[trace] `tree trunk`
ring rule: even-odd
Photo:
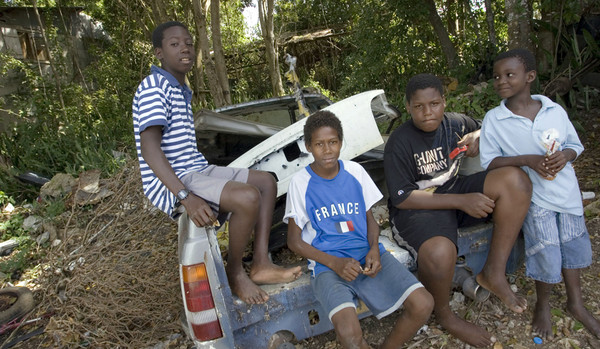
[[[508,29],[508,45],[509,49],[520,48],[524,48],[528,49],[535,54],[535,48],[531,39],[531,32],[532,24],[531,26],[532,12],[530,0],[505,0],[505,4]]]
[[[205,74],[204,69],[202,62],[202,50],[198,47],[196,47],[196,61],[192,76],[193,79],[189,82],[192,84],[192,88],[194,92],[193,97],[193,102],[198,103],[203,106],[207,106],[207,102],[206,95],[211,91],[207,91],[206,88],[205,82],[203,78]]]
[[[457,11],[456,0],[447,0],[446,3],[446,12],[447,24],[448,30],[450,35],[456,36],[457,32]]]
[[[196,27],[197,41],[200,47],[202,55],[202,61],[207,78],[210,92],[216,108],[227,104],[223,94],[223,90],[220,84],[219,84],[215,65],[210,55],[210,48],[206,24],[207,26],[205,13],[202,7],[202,0],[192,0],[192,6]]]
[[[488,28],[488,37],[489,41],[494,49],[494,53],[498,45],[496,35],[494,19],[494,15],[492,3],[492,0],[485,0],[486,18],[486,20]]]
[[[226,62],[221,38],[220,23],[220,13],[219,8],[220,4],[220,0],[211,0],[211,26],[213,47],[216,71],[219,81],[218,81],[223,91],[223,95],[227,104],[231,104],[232,103],[231,99],[230,88],[228,80]]]
[[[556,35],[553,31],[549,30],[547,26],[540,26],[537,34],[539,45],[536,52],[537,66],[539,74],[549,74],[551,78],[554,78],[556,71],[558,49],[557,38],[561,37],[563,25],[563,13],[565,2],[565,0],[562,0],[558,2],[548,2],[543,4],[540,8],[541,18],[542,22],[546,23],[553,28],[558,28]]]
[[[478,42],[482,42],[481,41],[480,25],[475,15],[474,17],[470,4],[470,0],[461,0],[461,11],[463,14],[464,19],[463,24],[463,28],[461,32],[464,40],[466,40],[467,34],[467,22],[470,20],[473,29]]]
[[[285,93],[282,82],[277,51],[277,47],[274,39],[273,20],[273,16],[274,0],[258,0],[259,20],[264,42],[265,42],[265,50],[269,71],[273,93],[274,96],[280,96]]]
[[[437,11],[436,6],[434,0],[426,0],[425,4],[427,7],[429,20],[434,29],[439,41],[449,67],[452,68],[456,67],[457,63],[457,55],[455,47],[450,39],[449,34],[442,21]]]
[[[50,50],[50,47],[47,38],[45,30],[44,24],[41,19],[38,9],[37,4],[37,0],[33,0],[33,7],[43,40],[45,45],[44,49],[47,55],[56,85],[58,95],[63,111],[65,108],[64,100],[63,98],[60,80],[58,76]]]
[[[163,0],[155,0],[150,3],[153,15],[153,18],[155,22],[155,26],[159,24],[163,23],[167,21],[172,20],[167,13],[167,9],[165,7]]]

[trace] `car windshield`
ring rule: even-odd
[[[215,109],[216,112],[235,117],[241,120],[245,120],[275,126],[286,127],[299,120],[299,112],[297,103],[293,96],[285,96],[253,101],[227,106]],[[326,107],[332,103],[329,99],[322,95],[318,94],[306,94],[305,99],[311,113],[315,112]]]

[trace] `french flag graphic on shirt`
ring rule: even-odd
[[[346,233],[352,231],[354,231],[354,227],[352,221],[346,221],[342,222],[337,222],[335,223],[337,232],[340,233]]]

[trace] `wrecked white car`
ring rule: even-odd
[[[197,348],[260,348],[279,349],[290,348],[290,342],[300,340],[332,330],[333,326],[315,298],[310,285],[310,275],[306,269],[300,278],[288,284],[260,286],[269,294],[269,301],[260,305],[248,305],[232,295],[227,278],[214,228],[198,228],[183,214],[179,220],[179,247],[180,280],[185,310],[181,323]],[[303,139],[303,127],[306,119],[295,120],[293,109],[295,101],[290,98],[289,125],[276,123],[260,112],[242,119],[236,115],[224,116],[219,113],[204,111],[197,116],[196,126],[201,150],[225,147],[215,158],[227,159],[241,149],[249,150],[238,155],[228,165],[257,169],[269,172],[277,179],[279,200],[284,197],[290,177],[297,171],[312,162],[312,156],[306,150]],[[377,119],[392,119],[398,117],[396,109],[389,105],[382,90],[375,90],[356,95],[337,103],[324,106],[339,117],[344,128],[343,148],[340,155],[341,159],[354,159],[363,164],[380,188],[385,189],[383,178],[383,138],[379,131]],[[458,253],[464,257],[464,263],[457,265],[454,282],[464,293],[477,301],[485,300],[488,292],[476,286],[471,271],[478,274],[485,262],[493,228],[489,224],[459,230]],[[379,239],[393,256],[414,271],[416,266],[410,254],[382,234]],[[275,212],[273,231],[285,232],[286,227],[281,221],[285,200],[279,203],[280,213]],[[519,253],[512,252],[507,270],[514,270],[519,263]],[[372,315],[362,303],[357,309],[359,319]],[[466,166],[478,170],[478,164],[465,161]],[[523,250],[518,241],[517,249]]]

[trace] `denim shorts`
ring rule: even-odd
[[[577,269],[589,266],[592,261],[592,254],[591,245],[584,217],[565,213],[560,213],[543,208],[531,202],[528,214],[523,224],[523,229],[525,241],[526,265],[526,274],[535,280],[547,283],[557,283],[562,280],[561,269]]]
[[[349,282],[336,275],[335,271],[327,270],[319,273],[315,278],[311,278],[311,285],[317,299],[328,314],[330,321],[337,312],[348,307],[357,308],[358,299],[362,300],[372,313],[379,319],[383,318],[398,309],[413,291],[423,286],[408,269],[387,251],[380,257],[382,268],[374,278],[361,274],[354,280]]]

